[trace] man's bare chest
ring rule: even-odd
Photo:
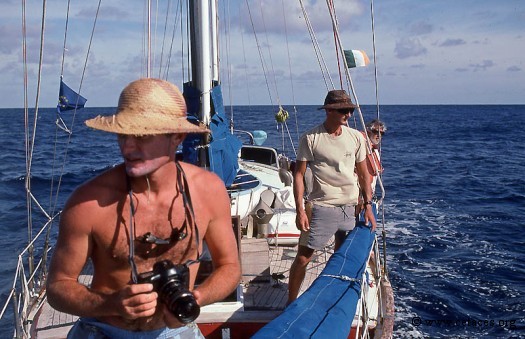
[[[196,240],[195,223],[179,199],[155,204],[142,201],[134,204],[134,208],[125,203],[118,206],[113,206],[113,212],[109,209],[105,211],[107,223],[103,221],[97,225],[93,234],[94,250],[93,255],[108,261],[106,264],[115,268],[121,267],[129,268],[130,250],[133,250],[133,256],[139,272],[151,270],[154,263],[160,260],[168,259],[175,263],[182,263],[196,257],[198,242]]]

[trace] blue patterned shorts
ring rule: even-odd
[[[94,318],[79,318],[69,332],[67,338],[70,339],[77,339],[81,338],[92,339],[113,338],[120,339],[147,339],[151,338],[178,339],[194,339],[192,338],[205,339],[195,322],[179,328],[165,328],[149,331],[139,331],[141,332],[130,331],[118,328],[99,321]]]

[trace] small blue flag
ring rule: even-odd
[[[87,100],[69,87],[61,80],[60,86],[59,97],[57,108],[57,112],[59,113],[63,111],[71,110],[81,108],[83,108]]]

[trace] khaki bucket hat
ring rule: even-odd
[[[171,83],[160,79],[148,78],[143,78],[130,83],[121,91],[116,114],[109,116],[98,116],[84,122],[89,127],[108,132],[129,135],[149,135],[179,133],[206,133],[210,131],[203,126],[194,124],[187,120],[185,100],[178,87]]]

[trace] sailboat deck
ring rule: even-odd
[[[70,328],[79,317],[58,311],[54,309],[45,301],[40,309],[36,318],[38,321],[34,324],[31,337],[40,338],[65,338]],[[79,277],[79,282],[85,285],[89,285],[93,276],[89,274],[84,274]]]
[[[297,252],[297,246],[269,246],[265,239],[255,239],[266,246],[269,258],[269,273],[266,275],[259,275],[251,281],[245,272],[249,272],[249,268],[254,260],[261,261],[261,256],[257,257],[249,254],[250,252],[243,249],[242,263],[243,267],[244,297],[244,310],[282,310],[286,307],[289,274],[291,265]],[[314,257],[308,268],[300,293],[304,292],[311,284],[319,274],[324,267],[331,253],[324,251],[318,251]],[[243,247],[248,244],[243,241]],[[250,244],[258,243],[252,241]]]
[[[297,246],[278,246],[268,245],[267,240],[253,238],[241,240],[241,259],[243,275],[241,283],[242,293],[242,302],[227,302],[210,305],[202,308],[198,322],[213,322],[231,318],[248,320],[255,319],[264,322],[273,319],[285,308],[287,298],[288,280],[290,267],[297,252]],[[45,301],[39,311],[32,329],[33,337],[42,338],[65,338],[70,328],[78,317],[55,310]],[[327,250],[316,252],[312,261],[308,268],[300,293],[307,289],[321,271],[332,252],[331,247],[327,247]],[[91,282],[92,275],[87,274],[80,276],[79,281],[87,285]]]

